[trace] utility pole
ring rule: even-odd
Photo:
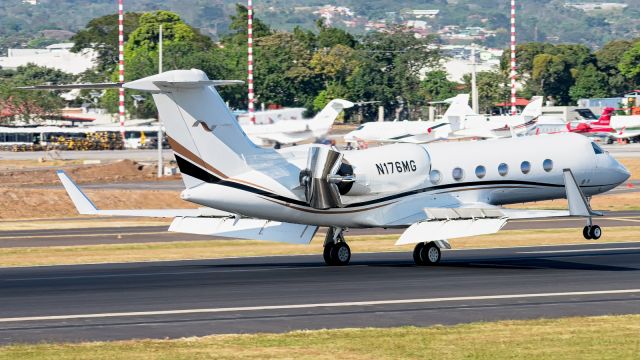
[[[477,71],[476,64],[476,49],[474,45],[472,45],[471,53],[472,67],[471,88],[472,94],[472,108],[475,113],[479,115],[479,106],[478,97],[477,80],[476,75]]]
[[[157,177],[160,178],[163,176],[163,135],[162,124],[163,123],[159,122],[157,137],[158,154]],[[159,59],[158,72],[160,75],[163,71],[163,25],[161,24],[159,28]]]

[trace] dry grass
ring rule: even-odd
[[[125,218],[95,217],[95,219],[88,220],[84,219],[63,219],[37,218],[16,220],[0,221],[0,231],[37,230],[77,229],[80,228],[111,228],[128,227],[169,225],[172,219],[154,218]]]
[[[280,334],[223,335],[172,340],[140,340],[70,344],[51,344],[17,345],[0,347],[0,359],[50,359],[54,360],[73,359],[138,359],[142,360],[165,359],[340,359],[348,360],[371,359],[565,359],[597,360],[610,359],[638,359],[640,351],[640,315],[583,317],[478,323],[450,326],[348,329],[337,330],[297,331]]]
[[[591,207],[596,210],[611,211],[627,211],[640,210],[640,192],[627,192],[609,195],[602,195],[594,196],[591,201]],[[510,205],[506,207],[512,208],[531,209],[568,209],[567,199],[558,199],[556,200],[544,201]]]
[[[210,259],[230,257],[263,256],[301,254],[320,254],[323,240],[319,235],[312,242],[311,246],[240,240],[224,240],[129,244],[19,248],[0,248],[0,267],[21,266],[75,264],[196,259]],[[571,244],[584,244],[588,242],[582,238],[580,229],[555,229],[532,232],[527,230],[516,230],[504,231],[497,234],[451,240],[454,249],[524,246],[538,245]],[[373,252],[387,252],[400,251],[409,253],[413,249],[412,245],[398,246],[393,245],[400,235],[377,235],[375,236],[352,236],[347,238],[354,253]],[[607,228],[599,242],[637,242],[640,228],[634,227]]]
[[[75,217],[79,216],[73,204],[64,189],[35,189],[13,188],[0,188],[0,219],[12,219],[45,218]],[[160,190],[87,190],[86,194],[99,208],[112,209],[169,208],[196,208],[195,204],[189,203],[180,199],[178,191]]]
[[[631,173],[630,181],[631,180],[636,180],[640,179],[640,158],[618,158],[620,159],[616,159],[621,162]]]
[[[38,160],[0,160],[0,171],[6,170],[25,169],[29,169],[47,167],[61,167],[78,165],[83,164],[83,160],[46,160],[42,161]]]

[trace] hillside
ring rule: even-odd
[[[332,15],[330,19],[336,26],[349,28],[353,33],[363,33],[368,24],[401,23],[412,18],[405,13],[410,9],[433,9],[441,11],[434,19],[423,19],[427,25],[426,32],[436,32],[450,25],[479,28],[489,31],[490,35],[481,39],[489,46],[504,47],[508,41],[509,13],[509,0],[361,0],[257,0],[255,4],[257,15],[275,28],[289,30],[296,26],[312,28],[319,16],[318,12],[321,6],[332,5],[347,7],[353,13]],[[581,43],[597,47],[614,38],[632,38],[639,36],[640,24],[640,0],[628,0],[624,9],[590,9],[584,10],[566,5],[566,0],[519,0],[519,40],[524,41],[541,41]],[[72,32],[82,28],[90,19],[116,12],[117,0],[38,0],[36,6],[19,0],[1,0],[0,5],[0,53],[4,53],[7,47],[38,47],[62,40]],[[213,37],[225,32],[229,23],[228,16],[234,12],[234,0],[167,0],[160,2],[153,0],[125,0],[127,11],[144,11],[167,9],[179,13],[187,22]]]

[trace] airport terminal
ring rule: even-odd
[[[640,34],[624,22],[634,22],[626,3],[537,3],[523,0],[489,1],[481,11],[470,0],[453,3],[428,2],[416,10],[410,2],[321,5],[303,0],[228,4],[220,1],[170,1],[160,7],[120,0],[87,3],[83,17],[64,12],[71,4],[16,0],[1,6],[0,37],[0,302],[0,359],[84,359],[123,358],[162,359],[352,359],[513,359],[636,359],[640,350],[640,206],[640,70]],[[578,15],[588,20],[591,32],[573,33],[561,20],[573,19],[570,28],[582,29]],[[555,24],[537,15],[537,7],[554,12]]]

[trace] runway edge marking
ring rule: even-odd
[[[640,289],[622,289],[620,290],[609,290],[543,293],[520,294],[493,295],[454,297],[388,300],[345,302],[280,305],[262,306],[233,307],[153,311],[85,314],[41,316],[0,318],[0,323],[66,320],[100,318],[129,317],[134,317],[168,315],[177,315],[207,313],[248,312],[254,311],[322,308],[367,306],[446,302],[457,301],[470,301],[536,298],[600,295],[633,294],[640,294]]]

